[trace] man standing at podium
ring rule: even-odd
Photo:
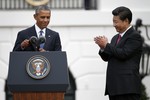
[[[41,5],[43,6],[38,6],[36,10],[35,11],[34,18],[36,21],[35,25],[33,25],[33,26],[21,31],[19,31],[17,37],[14,48],[13,47],[13,51],[41,51],[39,52],[48,51],[61,51],[61,43],[59,35],[59,33],[52,30],[48,28],[47,27],[50,21],[51,15],[51,11],[49,7],[45,5]]]

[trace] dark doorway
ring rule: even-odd
[[[70,85],[67,90],[65,96],[65,100],[75,100],[75,91],[76,89],[75,80],[73,76],[69,70],[69,75]]]

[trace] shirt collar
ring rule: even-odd
[[[40,34],[39,32],[42,30],[35,24],[35,28],[38,38]],[[42,28],[43,34],[43,36],[45,36],[46,30],[46,28],[44,28],[43,30]]]
[[[133,26],[130,25],[123,33],[119,33],[121,36],[122,37],[126,32],[127,31]]]

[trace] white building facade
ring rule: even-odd
[[[104,96],[105,86],[105,78],[107,63],[102,61],[98,54],[99,48],[94,41],[94,36],[104,35],[108,37],[109,41],[111,40],[112,36],[116,34],[116,32],[112,25],[112,16],[111,11],[115,8],[119,6],[126,6],[131,9],[133,13],[133,18],[132,23],[134,26],[136,19],[140,18],[143,20],[143,24],[150,26],[150,1],[148,0],[99,0],[98,5],[98,10],[52,10],[52,14],[51,21],[48,27],[58,32],[59,32],[62,43],[62,51],[66,51],[67,55],[68,65],[70,71],[75,79],[76,86],[77,88],[75,92],[76,94],[76,100],[108,100],[108,96]],[[24,11],[0,11],[0,48],[1,46],[0,53],[0,68],[1,66],[0,75],[0,100],[6,100],[5,95],[4,89],[5,85],[5,80],[7,79],[9,62],[9,54],[12,50],[18,31],[19,31],[33,25],[35,21],[33,17],[34,11],[28,11],[22,10]],[[146,41],[146,43],[150,45],[150,41],[146,37],[145,31],[143,28],[142,34]],[[150,80],[146,79],[144,81],[146,85],[150,84]],[[150,88],[147,86],[147,91],[150,97]],[[150,27],[148,27],[149,32],[150,31]]]

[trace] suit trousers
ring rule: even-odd
[[[140,95],[138,94],[125,94],[121,95],[109,96],[109,100],[140,100]]]

